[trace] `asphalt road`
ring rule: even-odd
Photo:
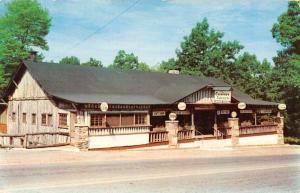
[[[199,192],[203,193],[207,192],[230,193],[236,192],[243,193],[282,193],[286,192],[295,193],[300,193],[300,154],[293,155],[255,156],[247,157],[195,158],[186,158],[155,160],[130,160],[73,163],[26,165],[18,165],[14,166],[4,165],[0,166],[0,192],[9,193],[29,193],[52,192],[65,193],[69,192],[74,193],[88,193],[103,192],[107,193],[116,192],[174,192],[178,193],[191,192]]]

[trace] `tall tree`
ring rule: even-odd
[[[159,66],[158,69],[158,71],[163,72],[168,72],[170,70],[175,70],[176,66],[176,60],[173,58],[171,58],[166,61],[162,61]]]
[[[29,55],[29,50],[38,48],[44,50],[48,50],[48,46],[45,37],[49,32],[51,20],[47,10],[41,7],[40,3],[36,0],[13,0],[6,4],[6,11],[4,15],[0,17],[0,64],[4,65],[5,74],[7,74],[6,79],[10,77],[13,71],[14,71],[20,60],[27,59]]]
[[[109,68],[113,69],[130,70],[150,71],[151,71],[149,66],[145,63],[141,62],[141,64],[138,60],[138,57],[136,56],[132,53],[129,54],[124,51],[125,50],[120,50],[114,60],[113,64],[109,65]]]
[[[71,57],[66,57],[62,58],[59,62],[61,64],[67,64],[76,65],[80,65],[80,59],[78,57],[74,56],[69,56]]]
[[[102,62],[99,60],[92,58],[90,58],[89,61],[86,62],[81,64],[81,65],[86,66],[102,67],[103,67]]]
[[[300,111],[299,113],[300,105],[300,7],[299,2],[295,1],[289,1],[287,11],[280,15],[277,21],[273,26],[271,31],[273,36],[279,44],[280,43],[283,47],[283,49],[278,51],[277,56],[273,58],[275,66],[273,76],[278,78],[277,85],[278,91],[278,99],[281,100],[287,104],[286,134],[300,137]]]
[[[134,53],[127,54],[124,50],[120,50],[116,56],[113,62],[114,63],[110,65],[109,68],[116,69],[128,70],[133,69],[137,69],[138,63],[138,57],[133,54]]]
[[[5,76],[4,67],[1,63],[0,65],[0,89],[1,91],[4,90],[7,84],[7,82],[5,78],[3,77],[5,77],[4,74]]]
[[[239,42],[235,41],[227,41],[222,40],[224,34],[220,32],[210,28],[206,18],[201,22],[197,23],[188,36],[186,36],[181,44],[180,49],[176,49],[177,59],[175,68],[180,69],[182,73],[189,74],[203,75],[208,76],[212,76],[220,78],[229,83],[232,81],[228,75],[228,74],[234,70],[234,63],[236,59],[237,55],[243,47]]]

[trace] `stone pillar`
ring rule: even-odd
[[[239,145],[239,118],[228,118],[228,124],[231,129],[231,134],[232,146],[236,146]]]
[[[175,121],[168,120],[166,122],[165,120],[165,125],[166,131],[168,131],[169,148],[177,148],[178,146],[178,136],[177,138],[178,130],[178,122],[180,121],[173,120]]]
[[[278,139],[277,143],[280,144],[284,144],[284,136],[283,132],[284,124],[284,117],[279,117],[279,121],[280,120],[277,127],[277,131]]]
[[[88,150],[88,144],[89,140],[88,133],[88,126],[84,125],[75,125],[74,139],[74,143],[73,143],[75,147],[76,147],[83,151]]]

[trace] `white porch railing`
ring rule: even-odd
[[[182,131],[178,131],[178,140],[191,139],[193,138],[193,130],[180,130]]]
[[[250,126],[240,127],[240,135],[245,135],[254,134],[265,133],[276,132],[277,130],[277,125],[275,124],[271,124],[273,125],[254,125]]]
[[[149,135],[149,143],[165,142],[168,141],[168,132],[166,131],[160,131],[156,132],[150,132]]]
[[[132,134],[145,133],[149,133],[150,131],[150,126],[122,126],[124,127],[120,127],[102,128],[96,128],[90,127],[89,130],[89,136],[99,136],[116,135],[121,135]]]

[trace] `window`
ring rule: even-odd
[[[22,116],[22,123],[26,123],[27,122],[26,119],[26,113],[23,113]]]
[[[118,114],[114,115],[107,115],[106,118],[106,123],[108,127],[120,126],[120,115]]]
[[[14,111],[12,114],[12,121],[15,122],[16,120],[16,113]]]
[[[121,114],[121,125],[124,126],[130,126],[134,125],[134,114]]]
[[[36,114],[33,113],[32,116],[32,125],[35,125],[36,123]]]
[[[145,125],[146,123],[146,114],[135,114],[135,124],[138,125]]]
[[[63,127],[67,127],[67,113],[59,113],[59,123],[58,121],[59,126]]]
[[[94,127],[100,127],[104,126],[104,115],[100,114],[91,114],[91,116],[90,125]]]
[[[41,125],[45,126],[46,124],[47,126],[47,119],[46,114],[42,114],[41,121]]]
[[[52,114],[48,114],[48,126],[53,126],[53,119]]]

